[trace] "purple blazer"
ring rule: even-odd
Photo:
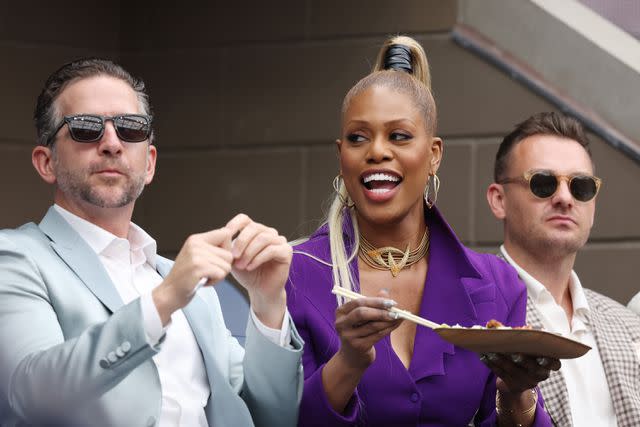
[[[473,419],[477,426],[495,425],[495,376],[479,359],[475,353],[459,348],[443,340],[430,329],[419,326],[416,331],[414,350],[408,371],[393,350],[388,336],[376,344],[376,359],[363,376],[344,413],[336,413],[329,404],[322,383],[322,370],[325,364],[339,349],[340,341],[334,326],[337,303],[332,293],[333,281],[330,267],[306,255],[310,254],[330,264],[328,228],[325,224],[305,242],[295,247],[287,289],[289,311],[305,343],[303,357],[305,383],[300,410],[299,426],[467,426]],[[489,319],[496,319],[507,325],[520,326],[526,323],[526,289],[510,266],[493,255],[476,253],[463,246],[436,208],[428,211],[426,217],[430,233],[429,265],[419,315],[435,322],[468,326],[477,324],[484,325]],[[543,408],[539,398],[535,426],[551,426],[551,422]],[[347,215],[343,234],[348,252],[353,240],[350,220]],[[356,258],[350,264],[355,280],[359,280]]]

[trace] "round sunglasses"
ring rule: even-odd
[[[53,140],[62,127],[67,124],[71,138],[76,142],[85,143],[95,142],[101,139],[104,134],[106,121],[112,121],[117,135],[122,141],[135,143],[144,141],[148,139],[151,133],[151,117],[147,115],[133,114],[127,114],[112,116],[106,116],[87,114],[64,116],[62,121],[48,139],[46,145],[50,145]]]
[[[538,198],[548,198],[552,196],[556,193],[561,181],[567,181],[571,195],[577,200],[583,202],[589,201],[595,197],[599,191],[602,181],[600,178],[594,176],[581,174],[565,175],[561,175],[555,174],[549,171],[531,171],[524,173],[523,177],[507,178],[499,181],[498,184],[524,183],[528,185],[531,192]]]

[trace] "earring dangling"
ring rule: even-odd
[[[428,179],[424,192],[424,196],[425,202],[428,208],[431,209],[436,203],[440,185],[440,180],[436,174],[433,174],[433,200],[429,199],[431,176]]]
[[[340,192],[342,177],[339,173],[334,179],[333,182],[333,187],[337,195],[344,207],[348,208],[352,208],[355,204],[352,202],[350,202],[349,196],[346,197]]]

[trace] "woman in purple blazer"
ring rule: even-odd
[[[395,37],[384,44],[373,72],[355,85],[345,97],[342,112],[342,136],[337,142],[341,170],[333,184],[337,193],[325,224],[306,241],[296,246],[288,284],[288,308],[305,343],[303,355],[305,382],[300,412],[299,426],[437,426],[496,425],[551,426],[534,386],[560,365],[558,360],[517,355],[478,355],[447,343],[431,330],[398,320],[388,309],[394,305],[436,322],[470,326],[496,319],[507,325],[525,325],[526,293],[514,270],[492,255],[481,255],[464,247],[435,207],[439,183],[436,173],[442,157],[443,140],[434,136],[436,120],[435,104],[431,94],[428,64],[422,47],[410,37]],[[357,291],[368,297],[348,302],[330,293],[334,285]]]

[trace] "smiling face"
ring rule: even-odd
[[[67,125],[62,126],[55,138],[55,148],[37,147],[33,154],[42,160],[42,155],[47,156],[46,166],[43,170],[49,174],[40,173],[46,181],[57,184],[55,202],[82,217],[84,212],[97,208],[110,208],[133,207],[133,203],[154,175],[156,154],[155,147],[149,145],[147,141],[131,143],[121,141],[116,134],[112,121],[106,121],[104,135],[96,142],[82,143],[72,140]],[[56,102],[56,109],[61,119],[64,115],[91,114],[109,116],[130,113],[142,113],[136,93],[127,83],[119,79],[105,76],[96,76],[71,82],[59,96]]]
[[[355,205],[359,220],[374,224],[387,225],[396,224],[407,219],[419,221],[423,216],[423,195],[429,174],[434,174],[438,169],[442,152],[442,141],[432,136],[425,123],[425,118],[410,96],[384,86],[374,85],[356,95],[351,99],[343,117],[342,136],[338,143],[341,174],[348,192]]]
[[[502,210],[497,216],[505,220],[505,242],[508,251],[525,251],[537,255],[573,255],[586,243],[594,220],[595,210],[595,198],[585,202],[578,201],[570,194],[567,180],[562,180],[555,194],[547,198],[538,198],[532,193],[527,185],[515,184],[502,185]],[[556,175],[593,175],[592,161],[584,148],[575,140],[549,135],[534,135],[524,139],[514,147],[509,156],[509,166],[506,172],[508,177],[517,177],[529,172],[541,170],[551,172]]]

